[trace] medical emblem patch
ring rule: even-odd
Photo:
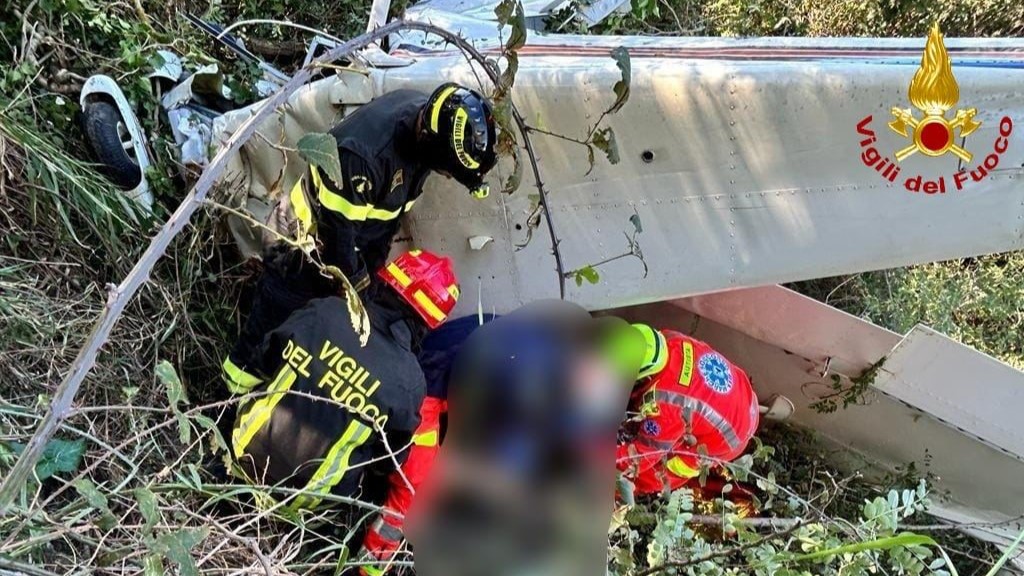
[[[726,394],[731,391],[733,384],[732,375],[727,360],[715,351],[701,356],[698,362],[698,368],[708,387],[721,394]]]
[[[657,436],[660,432],[660,426],[654,420],[650,419],[645,419],[642,425],[645,433],[652,436]]]

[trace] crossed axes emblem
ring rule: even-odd
[[[982,123],[973,119],[976,114],[976,108],[958,110],[955,117],[952,121],[947,120],[942,114],[927,114],[920,120],[915,118],[910,108],[902,108],[894,107],[890,110],[894,118],[888,125],[891,129],[905,138],[913,139],[913,143],[895,153],[895,157],[899,162],[918,151],[930,156],[939,156],[949,151],[967,163],[974,157],[971,153],[953,141],[956,129],[959,129],[959,136],[964,137],[975,131]],[[932,148],[924,145],[922,141],[922,131],[929,124],[941,124],[947,132],[947,140],[944,146],[940,148]]]

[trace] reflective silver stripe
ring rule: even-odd
[[[735,431],[729,422],[711,406],[700,400],[678,393],[661,390],[656,390],[655,397],[657,401],[669,403],[681,407],[684,412],[684,417],[688,419],[692,412],[696,412],[712,425],[723,437],[731,449],[735,450],[740,447],[740,441]]]
[[[379,516],[372,526],[372,529],[385,539],[394,542],[400,542],[404,537],[402,532],[398,529],[384,521],[383,516]]]

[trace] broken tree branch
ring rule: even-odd
[[[165,253],[170,243],[185,226],[225,170],[228,157],[248,141],[259,126],[296,91],[311,80],[318,63],[312,63],[299,71],[246,121],[221,149],[197,181],[190,192],[154,238],[145,252],[121,284],[109,290],[107,303],[89,338],[56,391],[47,414],[10,472],[0,485],[0,517],[7,515],[12,502],[32,472],[48,441],[71,411],[73,401],[86,376],[95,363],[99,350],[106,341],[127,304],[147,280],[156,263]],[[320,60],[331,62],[347,55],[351,52],[413,23],[395,21],[374,31],[355,38],[331,50]]]
[[[252,137],[258,127],[294,93],[310,81],[314,73],[322,67],[400,30],[418,30],[440,36],[470,55],[480,63],[494,82],[498,82],[498,76],[484,56],[461,37],[429,24],[399,20],[357,37],[332,49],[321,58],[301,69],[246,120],[220,150],[193,186],[189,193],[157,234],[139,260],[121,283],[108,289],[108,300],[88,339],[55,392],[49,410],[8,475],[0,484],[0,517],[8,515],[11,504],[33,471],[48,441],[72,411],[72,404],[85,378],[95,364],[99,350],[106,341],[128,303],[148,279],[156,263],[165,253],[171,242],[186,225],[226,169],[227,159]],[[513,110],[517,125],[524,138],[547,219],[558,270],[561,293],[564,299],[564,277],[558,242],[551,219],[536,157],[529,139],[526,123],[513,104]]]

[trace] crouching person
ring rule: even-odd
[[[425,379],[413,351],[427,331],[441,325],[456,305],[459,290],[450,259],[414,249],[379,270],[378,276],[387,287],[372,301],[364,301],[372,330],[364,348],[352,324],[344,297],[330,297],[313,300],[268,334],[255,355],[254,378],[228,382],[234,392],[248,394],[238,411],[231,436],[236,472],[252,483],[300,489],[299,496],[286,495],[292,508],[316,508],[330,505],[328,494],[351,497],[375,491],[368,485],[372,469],[387,469],[388,487],[384,513],[371,524],[364,543],[364,560],[378,564],[361,567],[362,574],[378,574],[401,544],[403,516],[428,463],[430,446],[438,441],[438,419],[431,404],[425,404]],[[409,446],[427,448],[427,456]]]
[[[699,475],[702,463],[712,466],[733,460],[742,454],[757,428],[759,420],[759,404],[747,374],[705,343],[674,331],[654,329],[644,324],[634,324],[646,341],[646,357],[631,395],[629,420],[624,427],[626,440],[619,444],[617,458],[618,469],[634,482],[636,494],[655,494],[677,489]]]

